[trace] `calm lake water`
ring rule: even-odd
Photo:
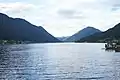
[[[120,80],[120,53],[116,53],[113,51],[106,51],[102,48],[104,48],[104,44],[93,44],[83,43],[79,44],[75,43],[56,43],[52,44],[30,44],[12,45],[8,45],[0,46],[0,80]]]

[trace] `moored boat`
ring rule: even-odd
[[[120,52],[120,44],[116,44],[115,51],[116,52]]]
[[[114,50],[116,46],[116,44],[114,43],[108,42],[110,43],[106,43],[105,45],[105,49],[108,50]]]
[[[115,50],[115,52],[120,52],[120,42],[112,43],[113,42],[109,42],[105,44],[105,49],[108,50]]]

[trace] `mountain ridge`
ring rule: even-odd
[[[107,30],[99,34],[94,34],[90,36],[84,38],[78,41],[79,42],[100,42],[100,41],[104,42],[108,40],[116,40],[120,39],[120,23],[119,23],[114,26],[114,27]]]
[[[54,37],[49,33],[41,26],[39,26],[39,27],[32,24],[24,19],[20,18],[13,18],[6,15],[7,14],[0,13],[0,39],[3,40],[3,39],[8,40],[20,40],[25,41],[40,42],[61,42],[56,38]]]
[[[89,26],[85,28],[84,28],[73,35],[67,38],[65,41],[71,42],[72,41],[73,42],[88,36],[92,35],[92,34],[101,32],[101,31],[95,28]]]

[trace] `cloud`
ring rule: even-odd
[[[19,2],[15,2],[13,3],[0,3],[0,11],[5,13],[9,12],[10,13],[15,13],[13,14],[18,13],[25,11],[28,11],[36,7],[34,6],[36,5],[30,4]]]
[[[85,18],[84,15],[83,17],[81,12],[78,12],[74,10],[59,10],[58,13],[58,15],[64,17],[62,18],[73,19],[81,19]]]
[[[114,11],[116,11],[120,9],[120,3],[118,4],[119,3],[113,5],[111,10]]]
[[[117,23],[120,21],[120,0],[37,0],[39,1],[33,0],[20,0],[18,3],[18,0],[10,0],[5,2],[5,0],[0,0],[0,11],[4,13],[7,13],[9,16],[14,17],[24,18],[32,23],[36,25],[41,25],[49,32],[53,34],[51,35],[58,36],[62,36],[64,32],[64,36],[68,36],[73,34],[80,30],[81,29],[87,26],[92,26],[99,29],[103,30],[107,30],[108,28],[112,27]]]

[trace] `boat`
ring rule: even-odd
[[[115,50],[115,52],[120,52],[120,42],[112,43],[113,42],[109,42],[105,44],[105,50]]]
[[[114,50],[116,46],[116,44],[114,43],[109,42],[105,44],[105,49],[108,50]]]
[[[115,52],[120,52],[120,43],[116,43]]]
[[[116,47],[118,48],[115,48],[115,52],[120,52],[120,47]]]

